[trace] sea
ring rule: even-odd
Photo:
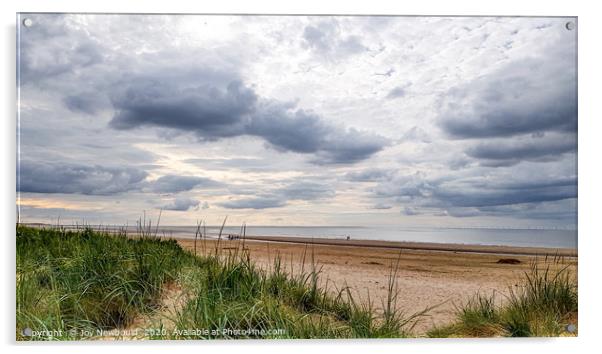
[[[252,226],[248,225],[244,234],[251,236],[277,236],[339,239],[372,240],[440,243],[478,245],[491,245],[529,247],[565,248],[577,249],[577,230],[557,229],[513,229],[491,228],[447,228],[380,226],[376,227],[322,226]],[[159,235],[168,237],[189,238],[194,238],[196,227],[186,226],[161,226],[158,230]],[[230,235],[242,235],[241,227],[225,227],[222,232],[223,237]],[[220,226],[207,226],[206,231],[207,237],[218,237]]]

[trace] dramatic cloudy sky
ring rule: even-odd
[[[231,223],[245,222],[256,225],[367,225],[547,227],[573,227],[576,221],[577,175],[576,29],[567,31],[565,18],[281,17],[241,16],[29,15],[34,26],[20,28],[20,163],[17,180],[23,221],[63,220],[131,224],[144,212],[155,216],[163,208],[163,224],[194,224],[198,218],[214,224],[227,215]]]

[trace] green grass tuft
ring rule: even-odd
[[[174,240],[162,240],[154,237],[128,238],[123,234],[111,235],[93,231],[88,228],[78,231],[67,231],[59,229],[37,229],[19,226],[16,233],[17,261],[17,339],[26,339],[21,331],[26,328],[36,331],[53,330],[52,335],[40,339],[77,339],[84,333],[95,333],[99,329],[121,328],[127,326],[137,314],[151,309],[157,305],[163,284],[174,280],[184,264],[194,261]]]
[[[427,335],[431,337],[486,337],[499,336],[522,337],[538,337],[559,336],[564,334],[575,335],[564,330],[568,324],[573,324],[578,312],[577,301],[577,288],[576,279],[569,271],[568,266],[562,266],[562,260],[555,260],[551,263],[540,264],[533,262],[530,271],[525,273],[523,283],[519,286],[509,289],[509,294],[502,305],[496,305],[494,296],[484,296],[479,294],[458,309],[457,322],[451,325],[432,329]]]

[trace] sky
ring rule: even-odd
[[[577,29],[567,29],[568,18],[270,16],[25,14],[32,26],[18,25],[19,105],[17,183],[19,213],[22,222],[82,222],[131,225],[143,214],[169,225],[194,225],[199,219],[215,225],[227,216],[230,224],[269,225],[485,227],[523,227],[576,228],[577,198]]]

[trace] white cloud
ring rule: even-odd
[[[102,216],[122,223],[122,217],[163,205],[180,209],[193,204],[182,201],[203,201],[170,217],[177,223],[195,223],[194,206],[216,219],[228,211],[234,221],[305,223],[395,223],[425,213],[432,216],[419,222],[446,223],[455,215],[502,225],[535,222],[559,223],[573,222],[571,204],[565,200],[540,202],[535,213],[528,213],[518,206],[497,211],[452,208],[428,203],[429,183],[462,185],[461,181],[476,180],[493,190],[496,182],[511,175],[519,184],[528,180],[553,181],[575,176],[576,157],[570,136],[528,128],[522,136],[490,137],[486,134],[477,140],[443,130],[441,120],[451,106],[460,105],[463,110],[452,110],[451,124],[482,119],[475,103],[492,84],[510,98],[516,92],[499,84],[509,73],[528,84],[537,81],[538,93],[569,93],[573,90],[552,77],[548,86],[541,83],[552,72],[560,70],[568,78],[576,67],[570,56],[576,51],[576,31],[566,31],[563,18],[485,18],[212,16],[32,15],[36,25],[21,32],[21,144],[22,158],[39,163],[82,167],[82,171],[98,165],[126,167],[147,173],[146,184],[172,174],[174,181],[188,182],[184,188],[168,188],[175,198],[170,205],[158,199],[161,191],[122,183],[123,188],[105,190],[124,193],[121,198],[129,203],[114,204],[107,196],[90,196],[108,211]],[[171,102],[171,94],[197,88],[205,101],[194,101],[204,106],[221,100],[211,92],[237,79],[263,102],[274,102],[303,111],[307,117],[320,117],[312,129],[321,130],[319,147],[313,149],[314,159],[301,153],[307,141],[292,143],[265,132],[289,127],[265,119],[261,134],[254,130],[220,131],[219,140],[198,127],[189,127],[190,134],[168,129],[111,129],[109,122],[127,111],[143,115],[153,98]],[[285,186],[320,181],[325,198],[296,198],[282,191]],[[516,115],[525,127],[532,127],[531,112],[541,111],[551,94],[539,99],[522,99],[525,115]],[[126,95],[135,78],[144,77],[148,86],[160,91],[146,90],[149,100],[134,100]],[[47,186],[31,197],[45,199],[44,192],[67,191],[65,202],[78,197],[76,188],[51,188]],[[513,112],[512,102],[505,99],[485,107],[496,112]],[[268,112],[250,104],[239,113],[241,123],[251,115],[264,115]],[[534,72],[521,67],[525,61],[553,69]],[[209,178],[220,183],[196,189],[198,178]],[[87,179],[78,179],[88,194],[98,194]],[[225,206],[267,207],[255,213],[247,208],[225,210]],[[373,137],[385,137],[391,144],[375,144]],[[484,190],[481,201],[495,195]],[[344,162],[338,165],[315,164],[319,162]],[[304,134],[289,135],[303,140]],[[30,215],[51,215],[37,211]],[[221,83],[213,89],[209,83]],[[563,100],[554,99],[562,107]]]

